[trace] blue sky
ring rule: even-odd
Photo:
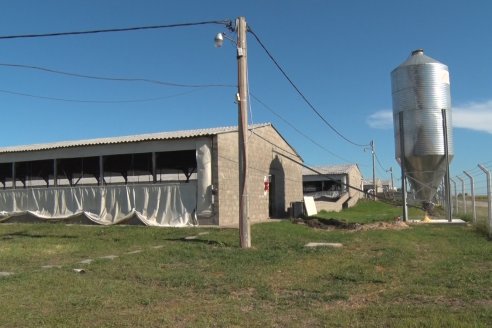
[[[91,1],[29,1],[17,0],[3,6],[0,16],[0,36],[86,30],[219,20],[243,16],[275,58],[318,111],[340,132],[355,143],[366,144],[374,140],[379,161],[376,174],[386,180],[389,176],[383,169],[393,168],[396,179],[399,175],[399,167],[394,158],[390,72],[406,59],[412,50],[422,47],[427,55],[448,65],[451,78],[455,155],[451,168],[452,175],[461,174],[463,170],[475,170],[478,163],[492,164],[492,19],[492,2],[484,0],[456,1],[354,1],[302,0],[202,1]],[[0,112],[2,119],[0,146],[16,145],[211,127],[237,125],[237,108],[234,102],[235,89],[230,87],[190,88],[171,87],[147,83],[105,81],[64,76],[30,69],[0,65]],[[234,46],[228,43],[218,50],[212,45],[216,32],[228,32],[219,24],[192,27],[91,35],[30,39],[0,40],[0,64],[22,64],[93,76],[151,79],[184,84],[236,84],[237,70]],[[249,79],[251,93],[271,109],[252,99],[250,123],[272,122],[309,165],[357,163],[366,177],[371,178],[372,172],[370,152],[346,142],[329,129],[303,101],[276,68],[253,37],[248,35]],[[31,97],[27,95],[78,101],[60,101]]]

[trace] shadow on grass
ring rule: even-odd
[[[230,245],[226,244],[226,243],[213,240],[193,238],[195,239],[193,239],[185,237],[180,237],[182,238],[169,238],[164,240],[171,241],[179,242],[192,243],[197,243],[201,244],[217,246],[224,247],[230,247]]]
[[[307,218],[301,219],[303,218],[294,219],[292,223],[299,224],[304,224],[308,226],[313,228],[326,229],[341,229],[354,230],[358,228],[362,224],[354,223],[347,223],[346,221],[333,218],[324,218],[320,216],[315,215]]]
[[[20,231],[18,232],[9,233],[1,235],[0,234],[0,239],[12,239],[17,237],[32,238],[56,238],[73,239],[78,238],[78,236],[64,235],[56,235],[36,234],[32,234],[25,231]]]

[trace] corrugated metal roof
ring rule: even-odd
[[[320,173],[328,175],[341,174],[347,174],[352,168],[356,168],[358,171],[358,168],[356,164],[342,164],[338,165],[334,165],[324,166],[311,167],[315,170]],[[303,168],[302,173],[304,175],[317,175],[317,173],[316,173],[311,170],[307,168]]]
[[[166,132],[114,137],[91,139],[86,140],[66,141],[42,144],[37,144],[6,147],[0,147],[0,153],[7,153],[24,152],[77,147],[113,144],[130,143],[148,141],[168,140],[189,138],[205,136],[210,136],[225,133],[237,131],[238,127],[236,126],[232,126],[230,127],[221,127],[201,129]],[[271,123],[263,123],[259,124],[249,125],[249,129],[255,129],[271,125]]]

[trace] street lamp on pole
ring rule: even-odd
[[[394,184],[393,173],[392,167],[390,167],[388,171],[387,169],[386,172],[390,172],[391,182],[391,190],[393,193],[394,188]]]
[[[369,148],[364,148],[364,151],[369,150],[371,151],[372,157],[372,171],[373,189],[373,200],[376,200],[377,194],[376,176],[375,173],[375,155],[374,142],[372,139],[369,145],[371,147]]]
[[[238,109],[238,159],[239,164],[238,168],[239,174],[239,221],[240,243],[240,248],[251,248],[251,243],[250,224],[248,214],[248,167],[247,146],[248,116],[247,118],[249,96],[248,83],[247,56],[247,42],[246,38],[247,28],[245,17],[238,17],[236,21],[235,28],[237,35],[236,45],[237,49],[238,73],[238,91],[237,95]],[[218,33],[215,38],[215,47],[221,47],[225,38],[234,42],[234,40],[228,37],[223,33]]]

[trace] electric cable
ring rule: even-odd
[[[122,32],[157,29],[193,26],[211,24],[219,24],[226,25],[229,29],[232,25],[232,20],[214,20],[212,21],[208,21],[187,23],[183,23],[162,25],[144,26],[121,28],[91,30],[79,31],[61,32],[38,34],[10,35],[4,36],[0,36],[0,40],[10,39],[31,38],[62,36],[76,35],[93,34],[103,33]],[[357,146],[366,146],[364,145],[355,143],[343,135],[322,116],[293,82],[290,78],[274,58],[253,30],[248,26],[248,31],[252,34],[273,62],[298,93],[309,106],[323,121],[326,124],[337,134],[346,141]]]
[[[364,190],[346,183],[333,179],[327,175],[305,164],[283,154],[279,152],[275,152],[279,155],[291,161],[296,164],[301,166],[325,178],[329,181],[339,183],[347,187],[355,190],[361,192],[367,196],[369,196],[369,193],[364,191]],[[267,139],[255,133],[253,129],[250,131],[261,139],[283,151],[291,155],[299,156],[296,154],[294,154],[286,150]],[[392,199],[387,198],[378,196],[381,201],[394,206],[404,206],[397,202]],[[407,204],[407,206],[422,209],[419,207],[411,204]]]
[[[299,154],[293,153],[292,152],[281,147],[277,145],[265,138],[253,131],[255,130],[251,129],[250,128],[250,132],[254,135],[258,137],[264,141],[288,154],[299,157]]]
[[[384,171],[382,170],[378,167],[376,167],[376,172],[377,172],[380,179],[384,176],[386,176],[387,172],[388,171]]]
[[[122,28],[103,29],[93,30],[78,31],[37,34],[12,35],[0,36],[0,40],[10,39],[33,38],[47,37],[64,36],[76,35],[93,34],[104,33],[121,32],[134,31],[147,30],[168,28],[185,27],[201,25],[212,24],[219,24],[229,26],[233,25],[231,20],[211,20],[213,21],[194,22],[186,23],[182,23],[162,25],[142,26]]]
[[[123,82],[140,82],[176,87],[198,88],[207,87],[237,87],[237,85],[223,84],[186,84],[171,82],[162,81],[153,79],[140,78],[116,77],[109,77],[89,75],[77,73],[62,71],[49,68],[30,65],[18,64],[0,63],[0,66],[6,67],[21,68],[37,70],[62,75],[81,78],[100,80],[114,81]]]
[[[306,103],[323,122],[333,131],[339,136],[346,141],[353,145],[360,147],[365,147],[370,145],[361,144],[354,142],[346,137],[331,124],[324,118],[321,114],[300,90],[279,64],[263,43],[259,38],[256,33],[252,30],[250,26],[248,26],[248,31],[252,34],[268,56],[279,70],[282,74],[296,91]]]
[[[237,87],[237,85],[221,84],[183,84],[143,78],[114,77],[98,76],[69,72],[31,65],[4,63],[0,63],[0,66],[18,68],[23,68],[37,70],[57,74],[81,78],[112,81],[127,82],[140,82],[177,87],[203,88],[210,87]],[[132,102],[153,101],[168,98],[166,97],[161,97],[146,99],[119,101],[108,101],[86,100],[66,99],[41,96],[5,90],[0,90],[0,92],[36,98],[60,101],[75,102],[100,103],[117,103]],[[249,98],[253,97],[257,101],[264,107],[278,117],[292,128],[298,133],[331,155],[346,162],[350,162],[350,161],[330,151],[303,133],[262,101],[250,92],[248,96]],[[251,101],[249,101],[250,122],[253,124],[253,115],[251,105]],[[185,93],[174,95],[175,96],[186,94]]]
[[[159,97],[141,99],[119,100],[92,100],[72,99],[52,97],[36,95],[25,93],[12,91],[8,90],[0,89],[0,93],[2,93],[14,95],[34,98],[48,100],[65,102],[84,103],[101,103],[105,104],[114,103],[128,103],[147,102],[156,101],[176,97],[192,93],[197,91],[201,89],[195,89],[177,94]]]
[[[269,106],[252,93],[250,93],[252,98],[253,98],[259,103],[273,114],[283,121],[283,122],[289,126],[300,135],[302,136],[321,149],[325,151],[329,154],[345,162],[349,163],[352,162],[332,152],[308,136],[300,130],[294,125],[288,121],[275,111]]]
[[[325,178],[329,181],[335,182],[357,191],[361,192],[367,196],[369,196],[369,193],[359,188],[346,183],[344,183],[341,181],[335,180],[329,177],[329,175],[323,173],[301,162],[295,160],[284,155],[280,153],[278,154],[290,160],[296,164],[301,166]],[[394,206],[403,206],[403,205],[396,201],[388,198],[378,196],[378,198],[381,202]],[[414,208],[421,209],[421,207],[409,204],[407,204],[408,207],[412,207]]]
[[[382,170],[385,172],[389,171],[388,170],[384,168],[384,167],[381,163],[381,162],[378,157],[376,152],[374,152],[376,160],[377,160],[377,162]]]

